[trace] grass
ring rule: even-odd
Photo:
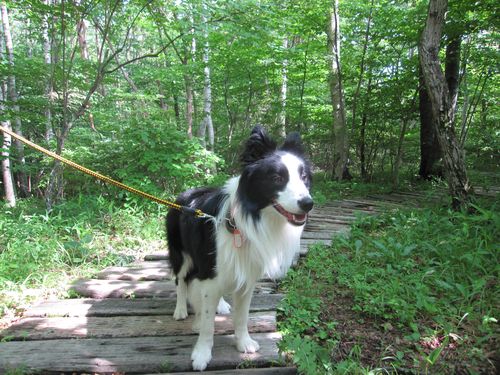
[[[290,271],[282,285],[287,295],[280,308],[280,330],[285,334],[280,349],[289,353],[301,372],[306,374],[395,373],[407,372],[416,373],[494,373],[493,361],[498,338],[499,264],[499,236],[500,220],[497,206],[483,203],[474,215],[459,213],[436,207],[417,210],[399,210],[375,217],[360,218],[354,226],[349,238],[336,238],[331,247],[314,246],[297,269]]]
[[[0,210],[0,325],[11,319],[26,305],[36,300],[53,295],[71,297],[66,291],[68,283],[76,278],[90,275],[110,265],[123,265],[142,257],[147,249],[164,249],[163,232],[163,222],[164,210],[153,204],[140,205],[133,200],[123,202],[109,201],[100,196],[81,196],[66,201],[55,208],[51,213],[47,213],[42,202],[34,200],[19,200],[17,208]]]

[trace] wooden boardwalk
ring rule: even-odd
[[[87,373],[112,374],[191,373],[190,355],[197,336],[191,331],[192,315],[185,321],[175,321],[172,317],[175,306],[175,287],[167,261],[167,253],[149,255],[142,261],[126,267],[111,267],[99,273],[95,279],[76,281],[72,288],[83,298],[45,302],[27,309],[20,320],[0,333],[0,374],[20,368],[46,374],[64,374]],[[252,303],[249,329],[262,348],[256,354],[242,354],[237,351],[232,340],[232,323],[230,315],[217,315],[215,324],[216,334],[212,360],[206,372],[213,374],[293,374],[297,371],[292,367],[287,367],[284,359],[276,347],[281,335],[276,331],[276,308],[282,297],[274,281],[262,280],[257,287]],[[304,255],[311,244],[319,242],[329,244],[336,234],[347,232],[357,213],[373,214],[415,200],[417,195],[410,193],[399,193],[383,196],[371,196],[366,199],[334,201],[313,210],[303,235],[300,255]]]

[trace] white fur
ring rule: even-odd
[[[289,180],[284,191],[279,193],[277,200],[277,202],[289,212],[299,214],[304,212],[298,205],[297,202],[303,198],[307,197],[311,198],[309,191],[299,173],[300,166],[304,164],[299,158],[292,154],[288,153],[284,153],[281,157],[282,161],[287,167],[289,174]]]
[[[252,217],[243,212],[236,193],[239,181],[239,176],[229,180],[223,189],[230,196],[224,203],[215,222],[217,256],[216,261],[216,278],[201,281],[196,279],[189,284],[187,295],[196,315],[193,327],[200,332],[191,357],[194,370],[204,370],[210,361],[213,342],[215,312],[229,313],[229,305],[220,297],[224,294],[233,293],[233,316],[236,345],[237,349],[242,352],[252,353],[259,350],[259,344],[251,338],[248,332],[248,318],[251,299],[256,282],[265,275],[271,278],[276,278],[284,274],[290,267],[294,256],[300,250],[300,238],[304,227],[289,224],[287,220],[271,206],[264,208],[261,212],[260,220],[254,221]],[[290,182],[278,199],[280,204],[288,210],[301,212],[296,203],[292,204],[292,200],[310,195],[298,172],[300,159],[286,152],[282,157],[289,170]],[[226,230],[225,220],[229,211],[233,217],[236,225],[242,233],[243,240],[239,249],[234,246],[233,234]],[[184,318],[184,310],[179,306],[179,293],[174,318]],[[177,286],[180,293],[180,305],[185,304],[184,286]]]

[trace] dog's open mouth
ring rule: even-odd
[[[290,212],[283,208],[280,204],[275,201],[272,206],[282,215],[286,218],[289,223],[296,226],[300,226],[305,224],[307,219],[307,214],[295,214]]]

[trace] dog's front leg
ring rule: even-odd
[[[251,338],[248,332],[248,322],[249,310],[254,288],[254,285],[248,290],[242,288],[234,293],[233,312],[234,310],[233,316],[236,344],[238,351],[246,353],[253,353],[259,350],[260,346],[256,341]]]
[[[214,280],[204,280],[199,282],[201,295],[200,294],[199,314],[200,324],[199,331],[200,329],[199,335],[191,356],[192,364],[194,370],[203,371],[208,365],[212,357],[212,353],[214,330],[214,323],[217,305],[220,298],[220,294]]]

